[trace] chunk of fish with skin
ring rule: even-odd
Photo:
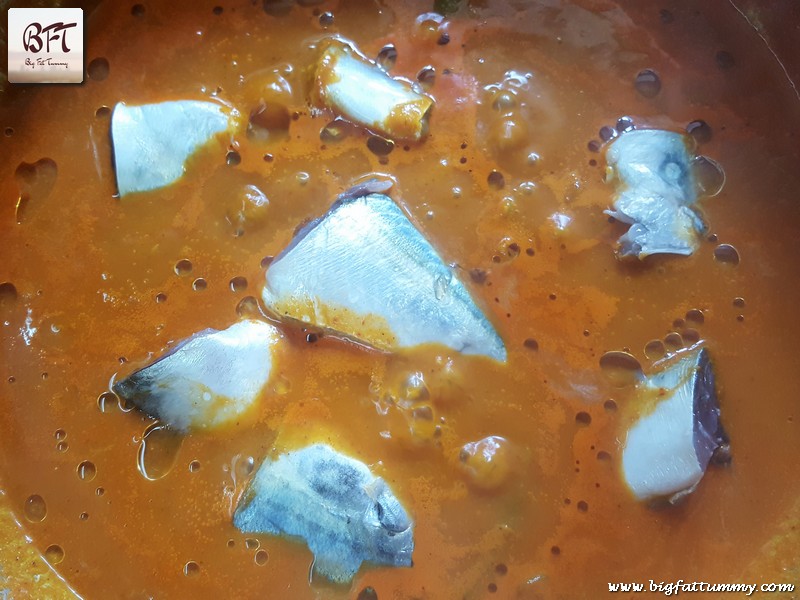
[[[118,191],[121,197],[136,192],[155,190],[173,183],[184,174],[186,161],[202,146],[219,134],[229,129],[232,120],[226,108],[220,104],[204,101],[180,100],[134,106],[118,103],[114,108],[111,119],[111,133]]]
[[[234,514],[233,523],[242,533],[263,533],[301,537],[314,555],[314,571],[334,582],[345,583],[351,580],[363,562],[393,566],[412,566],[413,524],[407,513],[384,480],[374,476],[364,464],[346,456],[323,444],[313,445],[280,455],[275,461],[267,460],[261,465]]]
[[[692,208],[698,198],[691,166],[692,158],[687,148],[685,136],[674,132],[650,129],[641,129],[625,132],[612,142],[605,153],[611,177],[618,180],[618,192],[614,200],[613,209],[604,212],[631,227],[619,240],[618,257],[635,256],[642,259],[649,255],[662,253],[684,255],[691,255],[699,246],[699,235],[705,233],[706,227],[701,218]]]
[[[181,343],[151,364],[113,384],[112,389],[120,397],[129,401],[146,413],[159,419],[173,428],[182,431],[217,427],[234,421],[247,411],[268,383],[272,371],[276,348],[283,336],[278,329],[267,323],[255,320],[242,320],[222,331],[210,329],[199,332]]]
[[[493,327],[471,298],[467,290],[393,200],[387,196],[373,193],[357,198],[345,192],[325,216],[302,229],[290,244],[268,267],[262,296],[266,306],[278,315],[334,331],[384,351],[393,351],[428,343],[438,343],[465,354],[484,355],[502,362],[506,360],[505,346]]]
[[[338,115],[391,139],[417,141],[427,133],[429,115],[434,103],[432,98],[413,90],[410,83],[390,77],[386,72],[362,55],[351,43],[339,38],[331,38],[322,42],[322,50],[314,73],[314,88],[315,100]]]
[[[667,498],[673,501],[694,490],[701,479],[715,451],[727,441],[721,423],[715,388],[715,380],[708,350],[696,347],[647,379],[638,391],[644,396],[662,395],[653,411],[641,417],[628,431],[622,458],[624,480],[639,500]]]

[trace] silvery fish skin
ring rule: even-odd
[[[210,329],[198,333],[186,340],[151,364],[114,383],[112,389],[117,395],[177,430],[203,429],[216,427],[237,419],[251,406],[269,380],[273,366],[275,349],[283,336],[276,328],[262,321],[243,320],[222,331]]]
[[[342,196],[324,217],[304,228],[268,268],[262,296],[266,306],[279,315],[333,330],[382,350],[391,351],[427,343],[439,343],[465,354],[484,355],[499,361],[506,361],[505,346],[493,327],[475,304],[464,286],[389,196],[373,193],[359,197]]]
[[[323,42],[322,49],[314,74],[314,89],[318,102],[349,120],[391,139],[410,140],[417,141],[427,133],[429,116],[434,103],[432,98],[414,91],[410,83],[390,77],[387,73],[356,50],[352,43],[339,38],[331,38]]]
[[[691,255],[699,245],[699,235],[705,233],[706,227],[699,215],[691,207],[698,200],[691,166],[692,159],[687,148],[685,136],[671,131],[641,129],[625,132],[613,141],[606,152],[606,159],[611,175],[619,181],[613,209],[604,211],[620,221],[632,226],[619,240],[618,257],[635,256],[642,259],[649,255],[661,253]]]
[[[234,514],[233,524],[244,533],[262,533],[293,536],[303,538],[314,555],[313,571],[335,582],[345,583],[351,580],[363,562],[393,566],[411,566],[413,547],[413,523],[403,507],[383,480],[374,476],[364,464],[337,452],[327,445],[315,444],[296,451],[286,452],[273,461],[267,460],[260,467]]]
[[[130,107],[121,102],[114,107],[111,120],[111,133],[118,191],[121,197],[132,193],[158,189],[173,183],[184,174],[187,159],[216,135],[226,131],[230,125],[230,119],[223,106],[212,102],[181,100]]]
[[[726,441],[720,418],[720,411],[717,402],[713,369],[706,348],[692,350],[656,374],[648,377],[641,391],[651,394],[663,391],[664,395],[653,411],[639,419],[628,431],[622,458],[623,474],[628,485],[638,499],[645,500],[664,497],[674,499],[692,491],[700,481],[715,451]]]

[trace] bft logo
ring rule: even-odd
[[[82,83],[84,67],[83,44],[83,9],[45,8],[13,8],[8,10],[8,80],[12,83]]]
[[[67,36],[66,34],[68,29],[77,27],[77,23],[69,23],[57,22],[45,27],[37,22],[33,22],[25,30],[23,34],[23,45],[25,50],[29,52],[36,53],[40,52],[46,43],[46,52],[50,53],[50,44],[54,41],[61,40],[61,48],[63,53],[69,53],[70,49],[67,45]],[[45,34],[44,42],[41,36]]]

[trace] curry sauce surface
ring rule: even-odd
[[[327,2],[275,15],[259,2],[102,3],[87,18],[87,81],[82,85],[11,89],[3,107],[0,164],[0,280],[14,285],[3,287],[0,375],[0,470],[3,488],[25,531],[74,591],[87,598],[352,597],[371,585],[380,598],[597,597],[611,581],[736,581],[800,492],[797,396],[799,169],[800,103],[755,32],[742,19],[713,15],[713,5],[665,4],[475,2],[434,30],[415,21],[430,3]],[[394,177],[391,195],[461,279],[507,345],[507,365],[431,346],[389,356],[295,324],[280,324],[289,342],[277,360],[278,373],[254,410],[230,428],[180,437],[160,430],[148,437],[147,469],[163,477],[148,481],[138,467],[142,439],[154,421],[105,394],[110,381],[199,330],[228,327],[242,315],[255,315],[268,261],[285,247],[299,224],[323,214],[337,195],[371,172]],[[414,566],[408,570],[364,566],[349,589],[308,578],[312,555],[301,541],[239,534],[230,519],[253,470],[269,454],[317,441],[327,442],[383,476],[415,520]],[[626,429],[638,415],[632,388],[615,386],[598,365],[605,351],[629,349],[648,370],[655,358],[644,346],[673,332],[702,339],[713,355],[723,423],[731,439],[733,460],[728,467],[710,467],[696,491],[678,506],[657,510],[638,504],[622,482],[619,463]],[[641,125],[680,130],[695,118],[708,122],[714,134],[697,149],[723,166],[727,178],[722,193],[699,203],[712,234],[692,257],[655,256],[641,263],[617,262],[612,248],[625,228],[604,216],[614,189],[603,182],[604,159],[587,145],[625,114]],[[196,154],[179,183],[119,200],[116,196],[107,107],[179,99],[219,99],[247,117],[275,68],[291,83],[289,131],[262,139],[240,131]],[[370,58],[391,42],[399,55],[390,73],[412,79],[426,65],[435,68],[430,134],[421,143],[399,144],[383,159],[367,148],[368,133],[353,127],[338,141],[319,137],[333,115],[307,107],[307,74],[316,41],[333,32],[351,40]],[[504,482],[487,490],[464,469],[460,448],[489,435],[507,439]],[[510,71],[529,77],[518,119],[522,138],[502,141],[489,87]],[[264,218],[237,237],[226,219],[246,185],[256,185],[271,201]],[[645,67],[660,73],[662,89],[653,99],[638,93],[632,81]],[[412,375],[426,384],[412,412],[402,402]],[[714,259],[719,242],[736,246],[739,264]]]

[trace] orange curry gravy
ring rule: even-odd
[[[595,597],[613,580],[736,582],[798,494],[797,336],[798,226],[798,99],[758,34],[725,4],[574,2],[476,2],[435,29],[415,24],[430,2],[325,2],[270,16],[259,1],[104,3],[87,16],[87,64],[99,57],[82,86],[44,86],[9,90],[1,115],[0,222],[2,301],[0,468],[3,489],[28,535],[75,591],[89,598],[353,597],[370,585],[380,598]],[[434,347],[385,356],[325,334],[310,342],[299,326],[281,325],[289,341],[270,389],[246,418],[222,431],[153,439],[154,469],[169,472],[151,482],[137,468],[141,438],[153,420],[105,396],[111,377],[201,329],[228,327],[259,297],[265,274],[261,261],[286,247],[298,223],[323,214],[336,195],[372,171],[394,176],[393,196],[461,278],[507,344],[507,365]],[[232,510],[252,471],[269,452],[324,440],[384,476],[415,520],[414,566],[409,569],[363,567],[349,589],[308,579],[312,555],[302,542],[267,536],[243,536],[231,525]],[[603,352],[628,348],[648,370],[647,342],[694,328],[713,354],[724,423],[732,440],[732,464],[710,468],[696,491],[678,506],[656,511],[636,502],[621,481],[619,464],[626,428],[637,415],[632,389],[613,387],[598,365]],[[697,118],[709,123],[713,136],[698,149],[723,165],[728,178],[722,193],[700,203],[714,236],[691,257],[653,257],[641,263],[618,263],[612,247],[624,228],[603,216],[614,190],[603,182],[604,159],[586,145],[624,114],[644,125],[681,129]],[[220,141],[197,154],[180,182],[162,190],[116,199],[107,108],[115,104],[218,97],[246,116],[258,101],[259,79],[280,68],[292,85],[288,134],[261,139],[238,132],[233,139],[240,163]],[[309,43],[332,31],[352,40],[371,58],[388,42],[399,51],[393,74],[413,78],[427,64],[435,68],[430,135],[419,144],[398,144],[384,160],[366,149],[367,134],[355,128],[338,141],[319,137],[331,114],[313,114],[305,101],[304,70],[313,58]],[[516,128],[523,137],[504,141],[484,86],[499,82],[507,71],[532,74]],[[492,435],[507,439],[506,479],[488,490],[466,472],[458,457],[464,444]],[[257,185],[271,201],[263,220],[236,237],[224,217],[245,185]],[[423,410],[405,411],[391,401],[415,372],[424,378]],[[663,88],[653,99],[637,93],[632,81],[645,67],[658,71]],[[713,258],[717,243],[734,244],[742,260],[736,265]],[[572,219],[562,230],[551,216],[557,212]],[[175,264],[189,260],[192,272],[176,275]],[[323,29],[318,14],[330,11],[334,22]],[[16,211],[21,192],[29,199]]]

